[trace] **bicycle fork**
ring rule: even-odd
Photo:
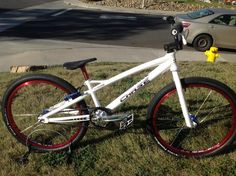
[[[176,64],[177,63],[173,63],[170,68],[170,70],[172,73],[173,78],[176,88],[179,100],[179,102],[181,106],[182,113],[184,117],[185,121],[187,127],[192,128],[196,127],[195,126],[190,117],[186,103],[186,102],[183,91],[181,83],[178,72],[178,68]]]

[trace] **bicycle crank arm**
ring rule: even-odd
[[[112,122],[121,121],[129,117],[129,116],[133,116],[133,114],[116,114],[118,115],[105,116],[101,118],[102,121],[107,122]]]

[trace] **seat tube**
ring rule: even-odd
[[[172,73],[173,78],[176,88],[179,100],[181,106],[182,112],[183,115],[185,120],[186,126],[191,128],[194,127],[189,115],[188,109],[186,103],[182,87],[178,72],[178,68],[176,64],[177,63],[173,63],[170,68]]]
[[[81,66],[81,70],[83,74],[85,80],[85,84],[87,87],[89,91],[93,101],[96,107],[100,107],[100,102],[99,102],[97,97],[94,91],[93,92],[93,88],[90,82],[89,75],[85,66],[85,64],[82,68]]]
[[[80,68],[83,74],[85,80],[89,80],[89,75],[85,66],[83,66]]]

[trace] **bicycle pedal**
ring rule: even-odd
[[[126,129],[133,121],[134,120],[134,116],[135,115],[131,114],[127,116],[122,120],[120,122],[120,128],[118,129],[122,130]]]

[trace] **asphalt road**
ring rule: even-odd
[[[163,48],[163,44],[168,42],[172,39],[169,33],[170,25],[166,24],[162,19],[162,16],[158,15],[146,15],[123,13],[117,13],[77,9],[58,9],[57,12],[48,13],[47,15],[41,16],[36,19],[18,26],[10,29],[4,32],[0,33],[1,38],[5,37],[12,38],[41,39],[47,39],[71,41],[83,42],[100,44],[115,45],[139,47],[156,48]]]

